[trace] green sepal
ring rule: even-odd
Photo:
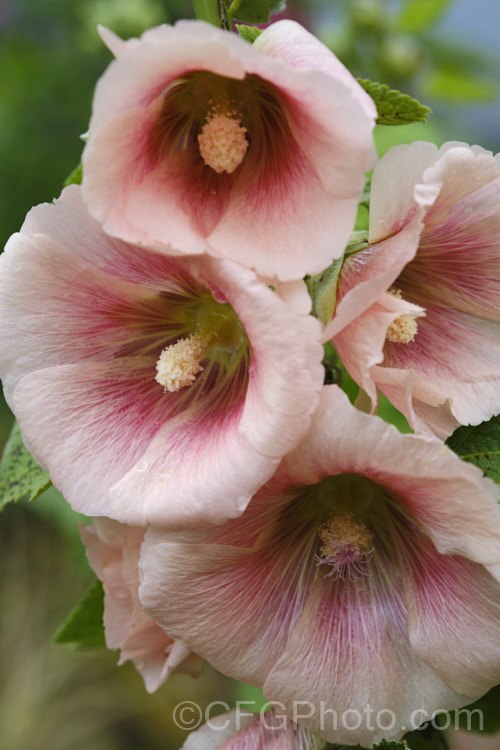
[[[343,262],[343,258],[336,260],[324,271],[314,276],[306,277],[305,281],[309,291],[312,301],[312,313],[316,317],[326,326],[331,322],[335,310],[338,282]]]
[[[305,281],[312,300],[312,313],[316,317],[326,326],[331,322],[335,311],[339,279],[343,264],[347,256],[362,250],[367,246],[368,240],[368,233],[364,230],[359,230],[352,233],[349,244],[346,249],[344,254],[341,258],[334,260],[330,266],[317,275],[305,277]]]
[[[54,637],[54,642],[58,644],[69,644],[78,649],[88,649],[106,647],[103,622],[104,608],[104,591],[101,581],[96,578]]]
[[[63,183],[63,187],[67,187],[67,186],[72,184],[76,184],[80,185],[82,181],[82,163],[80,162],[76,168],[70,173]]]
[[[357,79],[362,88],[368,93],[373,100],[377,108],[378,115],[377,124],[384,125],[400,125],[423,122],[431,111],[431,109],[410,96],[399,91],[391,89],[385,84],[378,83],[367,79]]]
[[[500,414],[487,422],[484,422],[477,426],[461,426],[445,441],[449,447],[464,460],[475,464],[482,470],[484,474],[500,485]]]
[[[13,427],[0,460],[0,510],[9,503],[24,500],[30,501],[34,500],[50,487],[51,481],[48,473],[39,466],[24,445],[18,424],[14,423]]]
[[[263,30],[255,26],[249,26],[242,24],[236,24],[235,26],[240,37],[251,44],[255,43],[254,42],[262,32]]]

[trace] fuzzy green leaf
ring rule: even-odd
[[[81,184],[82,180],[82,165],[80,162],[75,169],[70,173],[63,183],[63,187],[67,187],[68,185],[75,184]]]
[[[500,416],[495,416],[489,421],[476,426],[461,426],[446,441],[449,447],[464,460],[474,463],[489,477],[498,484],[500,484]]]
[[[407,743],[403,740],[400,742],[392,741],[388,741],[384,739],[381,742],[373,746],[373,750],[409,750]]]
[[[99,648],[105,646],[105,641],[103,621],[104,607],[104,591],[101,581],[96,578],[93,584],[89,587],[80,601],[70,614],[68,618],[55,635],[54,642],[58,644],[72,644],[76,649]]]
[[[5,447],[0,463],[0,510],[10,502],[17,502],[22,499],[30,501],[35,499],[51,486],[51,482],[48,473],[39,466],[24,446],[18,424],[14,423],[11,433]]]
[[[255,26],[249,26],[241,24],[236,24],[236,28],[238,33],[240,37],[247,41],[251,44],[259,37],[263,30]]]
[[[423,122],[431,111],[430,108],[422,104],[408,95],[396,90],[390,89],[386,84],[382,84],[366,79],[358,79],[359,83],[363,88],[372,98],[377,108],[378,115],[377,124],[384,125],[400,125]]]

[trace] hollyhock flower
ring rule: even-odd
[[[317,750],[322,750],[326,747],[323,741],[314,737],[306,730],[301,727],[293,727],[280,712],[280,710],[274,708],[263,714],[254,716],[233,710],[213,718],[199,729],[189,735],[181,750],[250,750]]]
[[[327,331],[349,372],[375,403],[379,388],[406,417],[416,431],[431,431],[443,440],[461,424],[478,424],[500,411],[500,158],[480,148],[450,142],[438,150],[433,144],[420,142],[392,148],[379,162],[373,176],[368,248],[347,258],[340,280],[337,314]]]
[[[150,29],[140,38],[124,42],[105,29],[102,36],[116,57],[97,85],[89,134],[83,158],[83,192],[90,211],[109,234],[163,252],[211,253],[233,259],[269,278],[292,280],[320,271],[342,253],[353,228],[365,171],[373,166],[375,159],[371,133],[377,114],[372,100],[330,51],[297,23],[283,20],[266,29],[253,44],[198,20]]]
[[[323,380],[322,351],[317,321],[291,307],[303,305],[306,292],[302,281],[282,285],[286,302],[248,270],[232,262],[204,256],[176,258],[163,256],[109,238],[88,214],[78,186],[71,186],[54,205],[40,205],[31,211],[20,233],[11,238],[0,261],[0,313],[2,340],[0,366],[6,397],[18,418],[23,435],[38,462],[49,470],[52,480],[75,509],[90,516],[104,515],[128,524],[142,526],[152,523],[170,526],[219,522],[240,513],[258,487],[269,478],[282,455],[295,446],[308,428]]]
[[[104,604],[104,623],[107,648],[121,650],[119,666],[130,659],[143,678],[147,691],[153,693],[173,671],[186,672],[196,677],[201,673],[203,661],[180,644],[172,640],[143,610],[138,597],[139,578],[138,567],[140,548],[144,538],[145,528],[127,526],[105,518],[94,518],[92,525],[80,524],[81,538],[86,547],[89,563],[103,584],[105,593]]]
[[[500,570],[500,490],[474,466],[466,463],[433,438],[400,434],[393,426],[355,409],[336,386],[325,386],[311,428],[299,447],[284,458],[272,479],[257,492],[242,517],[203,531],[170,533],[149,529],[141,552],[139,596],[146,611],[173,636],[206,658],[220,671],[238,679],[262,686],[267,700],[282,702],[291,718],[295,702],[309,701],[314,708],[299,723],[327,741],[368,746],[384,737],[398,738],[437,709],[449,709],[468,704],[500,681],[500,585],[492,575]]]

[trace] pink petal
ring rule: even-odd
[[[106,641],[108,648],[121,650],[119,665],[130,659],[143,677],[147,691],[152,693],[177,669],[198,675],[202,662],[181,645],[173,641],[143,610],[138,597],[138,566],[140,547],[144,537],[144,529],[122,525],[105,518],[95,518],[92,525],[80,525],[81,539],[86,546],[89,562],[103,583],[105,592],[104,619]]]
[[[456,694],[412,651],[407,634],[407,613],[398,572],[388,560],[381,561],[378,553],[369,564],[374,574],[355,582],[320,578],[313,584],[301,615],[279,660],[272,669],[264,685],[264,693],[268,699],[282,701],[290,714],[294,704],[309,701],[315,708],[313,715],[307,718],[308,709],[304,709],[303,726],[330,742],[350,745],[356,743],[369,747],[382,739],[399,739],[411,725],[412,717],[418,713],[419,723],[437,708],[462,706],[470,702],[466,697]],[[321,706],[330,710],[324,713],[324,723],[320,725]]]
[[[307,544],[315,539],[297,539],[297,548],[291,553],[284,537],[280,547],[259,545],[254,550],[223,544],[197,544],[194,550],[191,544],[172,543],[160,534],[150,530],[147,535],[142,557],[140,597],[144,607],[160,623],[168,622],[168,631],[172,636],[181,638],[186,645],[196,641],[198,650],[222,673],[253,684],[263,684],[271,666],[277,661],[285,646],[288,636],[304,605],[309,577],[304,577],[301,561]]]
[[[498,646],[498,638],[500,622],[500,586],[484,568],[461,557],[438,555],[430,544],[421,544],[417,555],[406,552],[405,557],[409,573],[407,598],[409,602],[408,624],[410,640],[415,653],[428,664],[455,690],[471,697],[469,702],[485,693],[500,681],[500,658]]]
[[[323,750],[325,744],[320,740],[316,739],[300,727],[295,730],[277,708],[268,712],[252,717],[237,709],[212,718],[209,722],[190,735],[184,744],[182,750],[250,750],[317,750]]]

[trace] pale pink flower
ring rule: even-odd
[[[104,622],[106,643],[109,649],[120,649],[119,666],[130,659],[143,678],[147,691],[152,693],[165,681],[172,672],[185,672],[197,677],[203,668],[203,660],[169,637],[142,608],[138,595],[139,580],[138,567],[140,548],[144,538],[145,528],[127,526],[105,518],[94,518],[92,525],[80,524],[81,538],[86,547],[89,563],[103,584],[105,594],[104,601]]]
[[[315,738],[306,730],[301,727],[294,727],[281,712],[278,706],[261,715],[252,716],[240,710],[233,710],[210,719],[208,723],[189,735],[181,750],[324,750],[325,744],[322,740]]]
[[[480,148],[450,142],[438,150],[433,144],[420,142],[392,148],[380,161],[373,174],[369,238],[368,248],[347,258],[340,280],[337,313],[327,331],[349,372],[375,403],[378,389],[387,395],[416,431],[430,431],[444,439],[460,424],[478,424],[500,411],[500,158]]]
[[[2,335],[0,366],[6,397],[17,417],[30,450],[74,508],[90,516],[105,515],[133,526],[154,523],[171,527],[225,520],[242,512],[253,493],[268,479],[282,456],[296,445],[308,428],[323,380],[322,351],[318,322],[305,312],[303,281],[283,285],[283,299],[247,269],[231,261],[202,256],[171,258],[111,239],[88,214],[77,186],[71,186],[54,205],[40,205],[31,211],[20,233],[11,238],[0,260],[0,315]]]
[[[253,44],[198,20],[150,29],[140,38],[124,42],[105,29],[102,36],[117,58],[97,84],[89,135],[83,158],[83,192],[91,213],[112,236],[153,248],[162,253],[211,253],[233,259],[265,276],[289,281],[320,271],[342,253],[354,225],[357,203],[363,188],[364,174],[375,162],[371,131],[377,114],[372,100],[330,51],[297,23],[283,20],[266,29]]]
[[[355,409],[336,386],[324,387],[311,429],[299,447],[283,459],[274,477],[256,494],[243,515],[217,528],[175,535],[151,529],[147,532],[139,566],[141,603],[162,627],[225,674],[263,687],[266,699],[283,703],[292,718],[294,701],[310,701],[316,709],[300,722],[314,734],[332,742],[369,746],[380,738],[400,738],[417,718],[420,725],[435,710],[467,705],[500,681],[500,586],[494,576],[500,570],[500,490],[473,465],[464,462],[435,439],[400,434],[393,426]],[[385,713],[377,724],[378,712],[394,711],[394,724],[390,727]],[[343,719],[343,711],[359,711]]]

